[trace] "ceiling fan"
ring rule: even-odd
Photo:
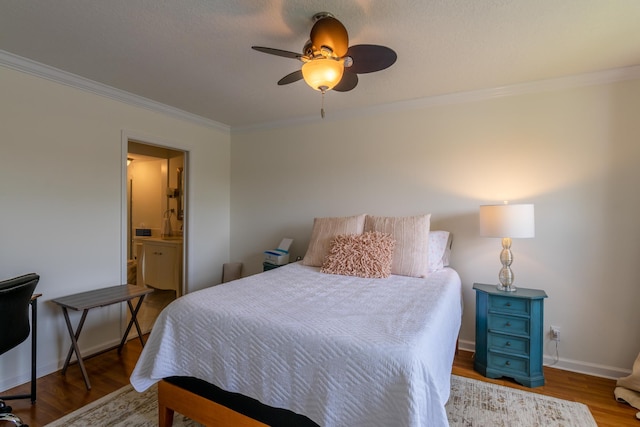
[[[348,34],[344,25],[331,14],[326,11],[313,15],[314,24],[311,30],[309,39],[303,47],[302,54],[268,47],[252,46],[253,49],[264,53],[300,60],[303,64],[301,68],[285,76],[278,81],[278,85],[286,85],[302,79],[312,88],[324,93],[329,90],[344,92],[354,89],[358,83],[358,74],[376,72],[387,68],[396,62],[397,56],[393,50],[384,46],[368,44],[349,46]]]

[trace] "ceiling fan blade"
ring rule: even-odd
[[[278,81],[278,85],[284,85],[292,83],[297,81],[303,79],[302,71],[301,70],[297,70],[287,75]]]
[[[327,16],[317,20],[313,26],[310,35],[310,39],[315,50],[319,50],[323,46],[329,47],[337,57],[342,57],[348,52],[348,34],[346,29],[342,23],[333,17]]]
[[[265,53],[279,56],[283,57],[297,59],[299,59],[304,55],[293,52],[279,49],[257,46],[252,46],[252,49]]]
[[[353,60],[353,65],[348,69],[353,73],[364,74],[379,71],[387,68],[394,64],[397,58],[397,54],[391,49],[386,46],[362,44],[349,47],[346,56],[350,56]]]
[[[357,86],[359,80],[357,74],[349,71],[346,68],[340,81],[332,90],[340,92],[345,92],[349,91],[353,89]]]

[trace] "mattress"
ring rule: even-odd
[[[240,393],[273,407],[287,409],[306,416],[321,426],[448,426],[444,406],[449,396],[451,368],[461,319],[461,282],[456,271],[448,267],[431,274],[425,279],[391,275],[388,279],[369,279],[320,273],[318,268],[295,263],[273,270],[192,293],[175,300],[159,316],[131,377],[131,384],[139,391],[143,391],[162,378],[174,376],[196,377],[233,393]]]

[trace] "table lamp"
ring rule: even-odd
[[[511,250],[511,238],[531,238],[535,236],[534,210],[534,204],[505,204],[499,205],[484,205],[480,206],[479,218],[480,220],[480,235],[483,237],[495,237],[502,238],[502,249],[500,256],[502,267],[499,273],[499,282],[498,289],[504,291],[511,292],[517,289],[513,286],[514,276],[510,267],[513,260],[513,256]]]

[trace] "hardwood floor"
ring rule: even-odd
[[[542,394],[566,400],[584,403],[588,406],[599,427],[640,426],[640,420],[636,419],[635,415],[638,410],[626,404],[618,403],[615,399],[613,393],[615,386],[615,380],[606,379],[548,367],[544,367],[545,385],[537,388],[527,388],[507,379],[494,380],[486,378],[473,370],[473,353],[460,351],[454,361],[452,373],[456,375],[477,379],[523,390]]]
[[[87,392],[78,365],[71,365],[64,377],[58,372],[38,378],[38,401],[32,406],[28,400],[20,400],[6,401],[14,408],[13,412],[31,427],[42,426],[62,416],[128,384],[130,375],[141,351],[141,346],[139,340],[130,340],[119,356],[115,349],[90,358],[84,362],[93,388]],[[508,380],[488,380],[473,370],[473,354],[461,350],[455,359],[453,369],[454,374],[490,382],[568,400],[580,402],[588,405],[599,426],[609,427],[630,426],[640,426],[640,422],[635,417],[636,410],[628,405],[616,402],[613,396],[616,381],[545,367],[546,386],[531,389],[520,386]],[[28,384],[0,393],[8,394],[28,392]]]

